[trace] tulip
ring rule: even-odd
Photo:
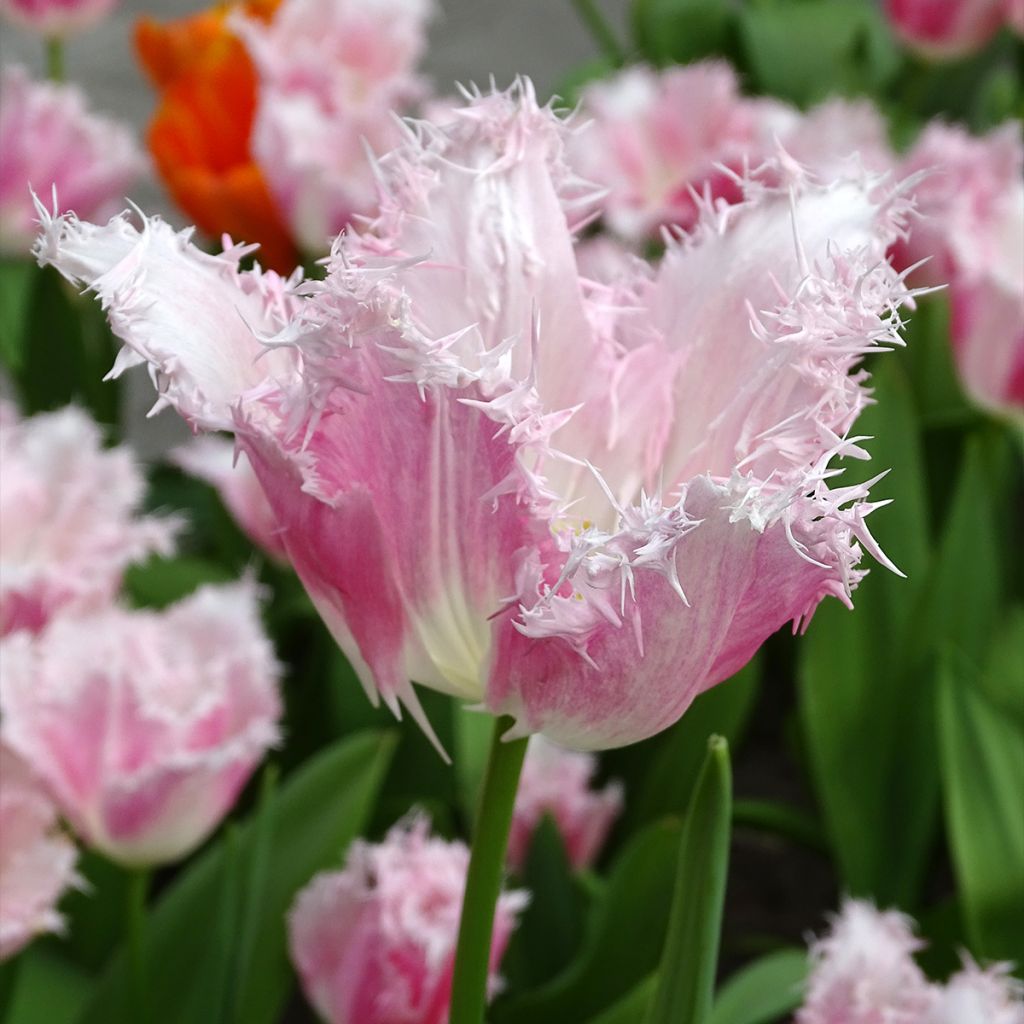
[[[425,90],[412,73],[425,47],[427,22],[432,10],[431,0],[284,0],[271,21],[236,16],[232,23],[246,45],[259,77],[259,97],[252,134],[252,150],[301,250],[318,254],[328,251],[331,239],[356,216],[375,213],[378,188],[367,149],[381,153],[399,143],[401,132],[392,110],[408,111]]]
[[[927,257],[932,257],[915,275],[924,285],[948,282],[952,312],[951,335],[955,361],[965,390],[979,405],[998,411],[1024,415],[1024,167],[1024,145],[1019,124],[1008,124],[979,139],[960,129],[936,123],[926,128],[906,158],[902,169],[909,175],[925,172],[913,191],[921,218],[895,254],[900,265],[910,266]]]
[[[366,146],[382,152],[401,138],[391,108],[406,109],[424,90],[411,72],[424,46],[430,0],[238,0],[162,25],[148,18],[139,22],[135,48],[161,96],[149,133],[149,144],[160,173],[180,207],[212,238],[225,232],[259,244],[264,263],[285,273],[297,265],[301,252],[325,253],[332,237],[355,217],[376,212],[376,184]]]
[[[127,447],[103,448],[99,428],[85,413],[73,407],[21,420],[10,405],[0,404],[0,636],[19,630],[39,631],[56,615],[79,615],[107,605],[119,589],[125,568],[153,553],[170,554],[179,519],[144,517],[137,514],[145,482]]]
[[[983,970],[966,956],[963,967],[943,985],[929,982],[913,958],[924,945],[914,934],[914,921],[895,911],[880,912],[870,902],[847,900],[833,922],[829,933],[811,945],[811,969],[802,1008],[796,1013],[795,1024],[1024,1024],[1024,986],[1009,975],[1009,964],[995,964]]]
[[[0,0],[0,14],[12,22],[50,38],[63,38],[91,27],[109,15],[117,5],[117,0]]]
[[[228,233],[260,244],[263,263],[286,272],[294,268],[300,258],[284,219],[273,198],[263,172],[252,152],[250,138],[257,105],[258,80],[247,50],[227,24],[231,6],[225,4],[164,25],[146,17],[136,24],[135,45],[139,59],[159,94],[159,104],[148,129],[147,144],[159,174],[175,202],[200,229],[213,239]],[[270,18],[278,0],[249,0],[243,6],[255,16]]]
[[[62,931],[64,921],[55,908],[60,896],[70,886],[76,884],[75,868],[76,848],[57,826],[57,810],[27,766],[5,744],[0,744],[0,961],[10,958],[40,933]]]
[[[230,441],[206,435],[171,453],[171,461],[188,473],[214,487],[228,511],[248,538],[273,559],[287,561],[287,555],[273,511],[247,458],[241,453],[236,453]]]
[[[521,870],[524,865],[535,830],[545,815],[549,815],[559,830],[569,862],[576,869],[588,868],[599,853],[609,830],[623,806],[623,790],[619,783],[611,783],[599,791],[590,787],[597,768],[597,761],[594,755],[567,751],[534,736],[530,741],[524,763],[514,806],[508,849],[508,861],[513,870]]]
[[[850,431],[867,400],[863,354],[899,342],[897,308],[912,298],[884,255],[904,228],[906,199],[864,173],[821,186],[788,160],[742,182],[747,199],[727,209],[706,209],[691,238],[672,246],[655,272],[638,263],[631,287],[608,290],[579,280],[573,244],[576,213],[594,198],[563,159],[566,127],[521,81],[508,92],[477,97],[447,126],[418,125],[403,148],[382,159],[383,213],[365,234],[340,237],[323,283],[298,284],[236,267],[242,249],[211,257],[154,217],[138,229],[126,214],[102,227],[43,212],[37,258],[97,292],[127,350],[114,372],[141,359],[151,364],[162,398],[197,429],[233,430],[273,508],[290,561],[371,695],[378,693],[397,714],[402,704],[428,729],[411,680],[517,719],[509,738],[539,732],[574,750],[610,748],[634,742],[672,725],[700,692],[731,676],[785,622],[804,623],[827,594],[849,603],[864,548],[888,565],[865,524],[870,483],[833,487],[837,456],[868,457]]]
[[[4,739],[38,775],[82,840],[125,866],[140,867],[175,861],[191,852],[219,824],[266,750],[277,741],[279,667],[259,621],[257,595],[251,582],[228,586],[209,586],[164,611],[128,611],[113,607],[79,619],[59,618],[37,637],[22,632],[4,640],[4,685],[0,699]]]
[[[848,900],[833,921],[828,935],[815,941],[811,948],[811,971],[802,1008],[797,1013],[794,1024],[874,1024],[879,1021],[891,1021],[895,1024],[924,1024],[925,1016],[934,1003],[934,990],[913,958],[913,954],[924,945],[914,936],[914,922],[896,911],[880,912],[869,902]]]
[[[120,207],[127,189],[139,178],[146,165],[128,126],[90,111],[84,94],[75,86],[33,81],[21,67],[5,66],[0,74],[0,253],[27,256],[37,228],[30,187],[47,196],[56,188],[66,209],[72,209],[85,218],[104,218]]]
[[[1010,974],[1011,964],[998,964],[982,969],[966,956],[962,969],[953,975],[938,993],[933,1007],[925,1019],[924,1024],[1024,1024],[1024,985]]]
[[[288,917],[290,952],[308,999],[328,1024],[443,1024],[447,1023],[454,952],[469,854],[464,844],[430,837],[427,819],[418,817],[393,827],[380,845],[357,840],[350,849],[343,870],[319,874],[297,896]],[[493,996],[500,988],[497,969],[519,913],[528,901],[525,892],[506,892],[499,898],[490,956],[489,991]]]
[[[889,169],[895,161],[887,143],[885,122],[871,103],[831,100],[805,115],[779,101],[743,98],[735,72],[725,62],[709,61],[662,71],[638,65],[586,86],[581,95],[581,114],[591,122],[573,138],[569,151],[571,162],[581,175],[600,184],[608,191],[598,203],[611,230],[627,240],[643,241],[664,224],[689,229],[699,220],[701,195],[723,204],[741,201],[744,192],[734,170],[761,165],[781,142],[787,152],[826,182],[862,166],[877,173]]]
[[[885,0],[885,10],[892,28],[908,46],[933,59],[944,60],[967,56],[983,47],[996,33],[1003,24],[1014,18],[1013,6],[1019,0]]]

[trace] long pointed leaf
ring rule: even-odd
[[[648,1024],[705,1024],[712,1007],[726,885],[731,819],[731,772],[727,742],[720,737],[712,737],[702,771],[693,795],[682,832],[677,873],[668,933],[663,954],[655,1000],[647,1018]]]

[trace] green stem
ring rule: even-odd
[[[49,37],[46,41],[46,55],[47,75],[53,82],[62,82],[64,78],[64,52],[62,40],[58,37]]]
[[[616,66],[621,66],[625,61],[626,54],[616,35],[594,0],[572,0],[574,7],[607,58]]]
[[[526,738],[503,743],[500,736],[512,726],[512,720],[506,717],[496,720],[475,825],[475,830],[462,910],[454,971],[449,1024],[482,1024],[486,1005],[488,972],[495,910],[503,878],[507,845],[517,787],[527,743]]]
[[[144,930],[150,874],[147,868],[130,868],[128,872],[126,907],[126,936],[128,952],[130,995],[133,1019],[140,1021],[148,1020],[147,1007],[148,984],[144,943]]]

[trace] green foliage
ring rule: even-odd
[[[707,755],[693,794],[683,826],[667,936],[661,960],[658,985],[646,1020],[648,1024],[674,1024],[679,1021],[703,1024],[708,1020],[712,1007],[727,875],[731,818],[732,780],[727,741],[713,736],[708,744]]]
[[[556,1024],[575,1019],[585,1020],[612,1005],[657,966],[668,922],[667,894],[671,891],[680,834],[679,825],[659,821],[635,835],[614,864],[609,875],[605,896],[595,904],[579,954],[570,966],[551,981],[531,991],[496,1003],[490,1013],[491,1024]]]
[[[789,1013],[800,1004],[808,965],[807,952],[802,949],[784,949],[767,954],[735,973],[718,992],[708,1024],[766,1024]]]
[[[231,1020],[251,1024],[274,1022],[293,982],[285,954],[284,915],[296,893],[318,871],[339,864],[347,844],[365,828],[393,750],[394,739],[377,732],[346,739],[318,755],[287,779],[276,796],[267,796],[259,813],[202,853],[158,900],[145,923],[144,954],[150,969],[149,1011],[151,1024],[186,1024],[227,1020],[225,1006],[233,1007]],[[114,955],[76,1024],[114,1024],[131,1019],[125,1003],[126,961],[123,949]],[[241,892],[232,892],[232,885],[242,886]]]
[[[1024,937],[1020,928],[1024,915],[1024,727],[987,697],[974,672],[962,658],[947,657],[941,670],[938,724],[943,770],[943,784],[949,842],[963,903],[963,910],[972,951],[988,960],[1010,960],[1018,964],[1024,963]],[[1000,673],[1010,660],[1020,660],[1019,649],[997,656]],[[1004,680],[1007,688],[1015,687],[1019,697],[1022,675]]]
[[[656,64],[683,63],[714,55],[731,56],[735,47],[736,17],[734,5],[727,0],[634,0],[631,9],[632,30],[636,47],[645,58]]]

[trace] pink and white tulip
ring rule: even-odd
[[[138,516],[137,510],[143,496],[145,482],[128,448],[103,448],[99,428],[82,410],[72,407],[22,420],[11,406],[0,402],[0,595],[0,636],[19,630],[39,631],[55,615],[82,614],[109,603],[119,589],[124,569],[153,553],[170,554],[179,520]]]
[[[22,632],[4,640],[4,686],[0,699],[4,739],[43,780],[62,812],[84,841],[127,866],[160,864],[184,857],[215,828],[268,748],[277,741],[280,704],[277,689],[279,669],[261,625],[255,586],[244,583],[203,589],[164,611],[128,611],[114,607],[80,619],[59,618],[37,637]]]
[[[999,964],[983,969],[966,957],[963,968],[951,977],[937,994],[935,1003],[922,1024],[1024,1024],[1024,985],[1010,974],[1010,964]]]
[[[171,461],[188,473],[214,487],[228,511],[249,539],[274,559],[286,561],[287,555],[273,511],[246,456],[236,451],[233,442],[213,436],[203,436],[171,453]]]
[[[1019,0],[885,0],[886,14],[893,29],[907,45],[932,59],[945,60],[967,56],[984,46],[1004,24],[1013,22],[1019,15]]]
[[[259,78],[259,98],[252,140],[254,154],[300,246],[310,253],[327,252],[332,238],[356,216],[375,213],[377,196],[376,180],[369,152],[386,152],[399,142],[401,133],[393,111],[408,111],[424,90],[413,72],[426,43],[426,26],[433,9],[432,0],[284,0],[270,22],[235,17],[235,25],[256,66]]]
[[[447,1024],[452,973],[469,853],[464,844],[431,837],[424,817],[392,827],[382,844],[370,844],[358,839],[351,847],[343,870],[319,874],[297,896],[288,918],[291,957],[309,1001],[328,1024]],[[493,996],[499,989],[498,967],[518,915],[528,901],[525,892],[504,892],[498,900],[491,946],[489,989]]]
[[[803,1005],[795,1019],[796,1024],[922,1024],[934,1003],[934,989],[914,960],[912,955],[924,945],[914,935],[914,921],[895,911],[881,912],[868,902],[848,900],[833,920],[829,934],[815,941],[811,948],[812,966]]]
[[[825,181],[865,168],[878,173],[890,169],[895,160],[888,145],[884,120],[870,102],[829,101],[806,115],[778,101],[742,97],[736,74],[727,63],[708,61],[661,71],[639,65],[587,86],[581,95],[581,114],[591,121],[570,144],[570,159],[581,175],[607,189],[599,205],[611,230],[625,239],[642,242],[665,224],[688,230],[700,219],[700,195],[728,203],[742,201],[743,188],[735,172],[762,164],[782,144],[788,153]]]
[[[517,718],[514,735],[542,732],[566,747],[598,749],[633,743],[674,723],[699,693],[734,674],[783,623],[805,623],[824,596],[846,601],[862,575],[862,547],[882,558],[866,526],[869,484],[833,487],[837,457],[867,458],[851,431],[867,398],[863,354],[899,341],[897,309],[911,297],[884,254],[903,229],[906,199],[868,175],[817,185],[790,161],[744,182],[745,201],[703,214],[690,239],[671,246],[656,273],[638,262],[634,280],[608,288],[579,279],[573,242],[576,213],[593,202],[565,161],[566,126],[520,82],[509,92],[477,97],[446,127],[421,125],[380,166],[385,189],[381,217],[363,233],[338,239],[326,281],[291,287],[273,275],[237,270],[238,251],[206,256],[156,218],[137,229],[126,214],[102,227],[44,213],[37,257],[98,293],[126,347],[122,365],[148,360],[162,397],[198,429],[233,430],[270,499],[290,561],[369,692],[425,723],[411,680]]]
[[[600,851],[610,829],[623,807],[623,790],[621,784],[613,782],[600,790],[591,787],[598,760],[591,754],[566,751],[535,735],[530,741],[516,796],[508,846],[508,861],[513,870],[520,870],[524,865],[535,830],[545,815],[550,815],[557,826],[570,864],[577,869],[589,867]]]
[[[147,166],[128,126],[90,110],[83,92],[75,86],[33,81],[21,67],[7,66],[0,73],[0,253],[27,256],[38,227],[30,189],[48,197],[56,187],[65,210],[72,210],[84,218],[107,217],[122,204],[125,195]]]
[[[74,845],[58,828],[56,808],[25,763],[4,745],[0,743],[0,961],[10,958],[39,934],[61,931],[64,922],[56,908],[60,895],[76,882],[74,867],[77,855]]]
[[[14,23],[50,38],[68,36],[89,28],[110,15],[119,0],[0,0],[0,15]]]
[[[1024,1024],[1024,986],[1009,975],[1009,965],[997,964],[983,970],[966,957],[963,968],[944,984],[930,983],[913,958],[924,945],[914,934],[914,921],[896,911],[881,912],[868,902],[848,900],[834,919],[829,934],[813,943],[811,950],[812,965],[803,1005],[795,1017],[795,1024]]]
[[[964,388],[981,406],[1024,414],[1024,145],[1019,124],[1009,124],[979,139],[958,128],[935,123],[927,127],[906,158],[903,170],[908,174],[926,172],[913,191],[920,215],[906,242],[897,249],[897,259],[907,267],[929,256],[930,261],[916,272],[919,279],[928,284],[948,283],[952,314],[952,338],[954,355]]]

